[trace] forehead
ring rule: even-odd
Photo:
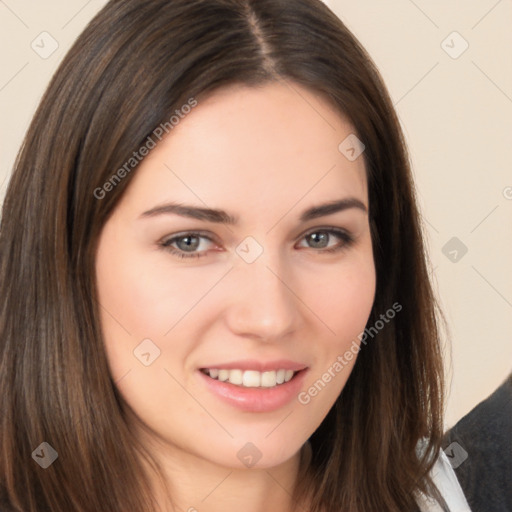
[[[367,201],[366,175],[362,156],[351,162],[339,148],[341,142],[356,132],[354,127],[319,95],[292,83],[279,82],[259,87],[234,86],[217,91],[201,102],[175,125],[173,129],[140,164],[123,201],[139,208],[154,206],[154,203],[170,200],[202,202],[214,207],[257,210],[261,215],[273,205],[292,207],[294,203],[300,202],[305,206],[315,202],[351,196]]]

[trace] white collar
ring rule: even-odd
[[[431,471],[431,477],[449,508],[449,512],[471,512],[470,508],[454,471],[445,453],[441,450],[440,454]],[[440,505],[432,499],[420,494],[418,500],[418,504],[422,512],[442,512]],[[426,444],[426,440],[421,440],[418,444],[418,449],[421,453]]]

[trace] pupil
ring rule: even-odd
[[[197,249],[197,248],[199,244],[199,238],[195,236],[188,236],[180,239],[177,243],[180,249],[191,252],[192,250]]]
[[[310,235],[310,241],[312,241],[314,247],[325,247],[327,242],[328,237],[326,233],[314,233]]]

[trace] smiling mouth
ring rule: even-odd
[[[253,370],[229,369],[213,369],[206,368],[199,370],[212,379],[223,382],[227,382],[236,386],[250,388],[275,388],[292,380],[299,371],[281,369],[269,371],[261,372]]]

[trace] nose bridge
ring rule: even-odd
[[[286,282],[291,279],[277,253],[271,253],[265,250],[255,261],[248,263],[242,259],[238,261],[232,277],[237,288],[235,298],[231,304],[227,317],[231,329],[238,334],[249,335],[266,339],[272,339],[282,336],[294,328],[298,312],[296,300],[293,294],[288,287],[293,288],[293,284]]]

